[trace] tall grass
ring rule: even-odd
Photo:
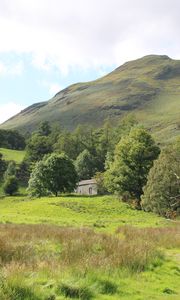
[[[40,292],[35,290],[27,284],[25,275],[22,280],[21,274],[40,272],[45,269],[52,274],[62,274],[71,273],[74,277],[66,280],[65,276],[57,277],[56,287],[53,294],[49,295],[46,299],[54,299],[56,294],[71,298],[86,299],[91,299],[96,291],[102,294],[113,294],[118,293],[118,288],[110,279],[110,273],[120,270],[126,270],[132,274],[142,272],[147,269],[153,264],[155,265],[158,260],[162,260],[162,255],[159,248],[168,247],[180,247],[179,227],[155,228],[140,229],[129,226],[120,227],[117,231],[117,235],[109,235],[101,233],[96,233],[92,230],[85,228],[73,228],[61,227],[50,225],[24,225],[0,224],[0,261],[2,277],[0,287],[0,299],[19,300],[23,299],[34,300],[45,299],[40,296]],[[95,276],[88,282],[84,281],[88,272],[96,273],[96,270],[103,273],[105,277],[100,279]]]

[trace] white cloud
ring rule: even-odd
[[[17,104],[13,102],[10,102],[6,104],[0,104],[0,124],[2,123],[11,117],[18,113],[25,108],[25,107],[19,104]]]
[[[40,80],[39,79],[38,84],[44,87],[48,90],[49,96],[52,97],[57,93],[63,89],[63,87],[57,83],[55,82],[50,82],[46,80]]]
[[[0,61],[0,76],[9,75],[20,75],[22,74],[24,69],[24,65],[22,61],[16,62],[18,63],[9,64],[5,64],[5,63]]]
[[[139,0],[68,0],[64,1],[54,0],[12,0],[14,1],[1,0],[0,5],[0,33],[1,39],[0,48],[0,52],[31,53],[33,58],[32,62],[36,67],[49,71],[52,67],[56,67],[66,76],[71,68],[94,69],[98,69],[104,66],[119,65],[125,61],[139,57],[143,55],[154,53],[168,54],[175,58],[180,58],[180,20],[179,16],[180,6],[180,0],[153,0],[149,1]]]
[[[62,90],[62,88],[59,84],[55,83],[51,83],[49,88],[49,92],[50,96],[53,96],[61,90]]]

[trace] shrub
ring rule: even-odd
[[[98,282],[99,292],[102,294],[107,294],[111,295],[115,294],[118,290],[118,288],[116,284],[109,280],[105,279],[106,280],[99,280]]]
[[[3,189],[6,194],[11,196],[15,194],[18,190],[18,182],[16,177],[14,176],[8,176],[6,179],[6,180],[3,186]]]
[[[63,281],[60,285],[58,290],[59,290],[61,294],[62,294],[66,297],[73,298],[75,298],[83,300],[88,300],[92,298],[93,296],[93,295],[90,289],[84,285],[79,283],[65,282],[63,284]]]

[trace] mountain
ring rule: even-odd
[[[142,58],[128,62],[119,67],[107,75],[97,80],[90,82],[74,84],[61,91],[48,101],[34,104],[24,110],[4,123],[0,128],[9,129],[17,129],[25,132],[34,130],[42,120],[47,120],[51,123],[57,122],[69,130],[71,130],[80,124],[90,124],[96,126],[100,125],[106,118],[110,118],[114,122],[129,113],[133,113],[142,124],[151,130],[159,141],[166,141],[175,136],[180,134],[180,60],[174,60],[164,55],[149,55]]]

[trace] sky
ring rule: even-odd
[[[175,59],[180,59],[180,0],[174,0],[63,0],[0,0],[0,123],[1,123],[31,104],[49,99],[62,89],[73,83],[93,80],[106,74],[125,62],[134,59],[150,54],[158,54],[167,55]]]

